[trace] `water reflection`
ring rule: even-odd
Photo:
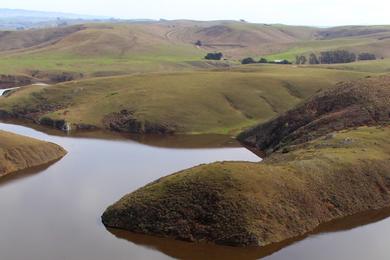
[[[27,259],[31,260],[54,259],[81,260],[118,259],[166,259],[171,258],[162,252],[126,242],[113,236],[101,223],[100,217],[106,207],[125,195],[161,177],[183,169],[204,163],[226,160],[237,160],[260,161],[258,157],[242,147],[187,149],[165,148],[141,144],[128,139],[116,138],[112,140],[98,139],[91,136],[87,138],[50,135],[27,127],[0,123],[0,129],[56,143],[64,147],[69,152],[64,158],[51,166],[24,172],[6,177],[0,186],[0,259],[13,260]]]
[[[223,143],[210,148],[194,149],[182,148],[195,146],[182,141],[181,148],[162,148],[164,141],[155,147],[153,142],[144,145],[119,135],[109,140],[98,137],[70,137],[58,135],[51,135],[29,128],[16,125],[0,123],[0,129],[56,143],[64,147],[69,153],[55,164],[8,176],[0,179],[0,259],[11,260],[27,259],[31,260],[60,259],[74,260],[139,259],[169,259],[173,258],[192,259],[254,259],[264,257],[271,260],[290,259],[310,260],[347,259],[361,260],[366,259],[390,259],[390,250],[388,243],[390,228],[389,210],[371,212],[351,217],[323,226],[308,238],[302,237],[295,240],[265,248],[238,248],[215,246],[208,244],[194,244],[133,234],[123,231],[107,229],[101,224],[100,217],[105,208],[124,195],[137,189],[150,182],[174,172],[203,163],[225,160],[236,160],[259,161],[258,157],[242,147],[222,147]]]
[[[244,248],[217,246],[210,244],[196,244],[164,238],[155,237],[137,234],[117,229],[109,228],[108,231],[112,233],[115,237],[126,240],[132,243],[161,251],[170,256],[177,259],[218,259],[233,260],[238,259],[242,260],[259,259],[271,255],[279,250],[313,235],[334,232],[340,232],[345,231],[380,221],[390,217],[390,208],[386,209],[370,211],[358,214],[341,219],[322,225],[309,234],[261,248],[248,247]],[[310,251],[310,247],[304,250]],[[271,256],[269,259],[273,259]]]

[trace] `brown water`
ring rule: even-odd
[[[0,179],[0,260],[70,260],[163,259],[179,258],[184,259],[255,259],[270,255],[265,259],[390,259],[390,249],[388,242],[390,235],[390,210],[362,214],[322,227],[319,231],[324,232],[299,241],[291,241],[263,249],[249,248],[235,248],[198,244],[194,244],[133,234],[116,230],[108,230],[101,224],[100,217],[105,208],[126,194],[158,178],[179,170],[203,163],[224,160],[236,160],[259,161],[259,158],[247,150],[219,137],[208,137],[209,142],[213,148],[204,148],[208,142],[200,142],[197,138],[190,140],[184,138],[164,140],[140,140],[148,145],[117,137],[112,140],[108,140],[85,137],[70,137],[49,135],[26,127],[0,123],[0,129],[57,143],[67,149],[68,155],[53,165],[34,169]],[[219,147],[218,143],[229,147]],[[172,148],[162,148],[168,145]]]

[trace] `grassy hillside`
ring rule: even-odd
[[[257,122],[263,122],[292,107],[320,89],[325,89],[341,81],[365,77],[367,73],[340,70],[272,65],[257,65],[247,66],[229,70],[176,73],[157,73],[120,77],[112,77],[77,81],[51,86],[34,86],[20,89],[4,98],[0,98],[0,111],[3,111],[3,116],[26,117],[38,120],[48,117],[55,120],[65,120],[75,127],[88,125],[120,131],[143,133],[164,133],[168,132],[185,133],[234,133]]]
[[[57,145],[18,135],[2,131],[0,131],[0,177],[1,177],[10,173],[28,168],[46,164],[54,161],[62,157],[66,154],[66,151]]]
[[[273,153],[261,163],[233,162],[221,162],[195,167],[160,179],[124,197],[105,211],[101,219],[106,226],[128,230],[133,232],[173,238],[190,241],[207,241],[225,245],[246,246],[263,246],[283,241],[303,235],[324,223],[361,212],[390,206],[390,106],[390,77],[355,81],[317,94],[306,102],[283,115],[246,133],[244,138],[252,138],[258,148],[282,147],[286,149],[274,149]]]
[[[383,57],[388,59],[390,55],[390,26],[350,26],[348,27],[337,27],[326,29],[318,29],[314,34],[313,38],[296,42],[290,45],[284,50],[279,51],[266,56],[269,59],[287,59],[293,61],[295,60],[296,55],[307,55],[311,53],[319,54],[322,51],[341,49],[351,51],[356,53],[367,52],[374,53],[379,58]]]
[[[144,72],[190,70],[226,66],[237,63],[241,59],[247,56],[259,57],[266,56],[271,59],[280,58],[294,60],[296,55],[332,49],[345,49],[357,52],[373,52],[379,57],[390,58],[390,27],[356,27],[324,29],[294,26],[257,24],[229,21],[200,22],[180,20],[176,21],[154,22],[129,24],[107,23],[78,25],[67,27],[6,32],[0,32],[0,70],[6,74],[24,74],[39,78],[44,73],[59,73],[64,72],[82,73],[84,77],[104,76]],[[203,58],[206,52],[222,51],[229,61],[219,62],[206,62]],[[194,45],[198,40],[202,42],[202,46]]]

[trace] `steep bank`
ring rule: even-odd
[[[30,138],[14,134],[0,130],[0,177],[21,170],[50,163],[66,155],[66,151],[59,146],[52,143],[45,142]]]
[[[340,130],[350,128],[368,125],[372,126],[388,123],[390,114],[390,89],[389,85],[390,79],[389,75],[377,78],[369,78],[351,82],[340,83],[336,88],[330,89],[312,97],[304,104],[283,114],[277,118],[266,123],[255,127],[242,133],[238,137],[239,140],[247,145],[255,147],[260,150],[271,152],[285,146],[290,146],[306,142],[329,133]]]
[[[360,98],[353,98],[338,102],[348,97],[343,94],[346,87],[342,86],[318,94],[304,104],[285,114],[296,114],[292,111],[302,111],[302,118],[310,118],[298,128],[306,127],[305,137],[310,134],[310,138],[302,139],[300,135],[293,135],[288,143],[279,144],[286,134],[275,134],[267,148],[283,147],[283,149],[271,149],[275,151],[261,163],[231,162],[223,162],[200,166],[174,174],[156,181],[123,198],[105,211],[101,219],[106,226],[124,229],[135,232],[192,241],[207,241],[225,245],[246,246],[264,246],[308,233],[322,223],[368,210],[390,207],[390,120],[388,111],[390,82],[388,76],[376,79],[369,79],[348,83],[350,92],[360,97],[370,87],[369,95],[364,103]],[[311,104],[325,104],[327,99],[332,100],[332,106],[318,114],[325,118],[329,116],[333,122],[349,122],[352,113],[358,123],[324,131],[332,126],[312,115]],[[244,139],[260,148],[269,132],[258,132],[259,126],[246,134]],[[284,115],[271,121],[263,126],[280,124],[287,127],[289,122]],[[365,113],[357,113],[366,110],[380,112],[373,121],[364,120]]]

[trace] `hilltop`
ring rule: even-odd
[[[247,140],[259,147],[283,147],[284,149],[273,149],[262,163],[232,162],[220,162],[191,168],[160,179],[124,197],[105,211],[102,217],[103,223],[108,227],[124,229],[134,232],[166,237],[189,241],[207,241],[219,244],[239,246],[264,246],[304,235],[324,223],[361,212],[390,206],[390,110],[390,76],[354,81],[315,94],[312,98],[281,116],[274,119],[245,133],[240,139]],[[284,126],[288,141],[284,135],[274,129]]]
[[[1,177],[14,172],[50,163],[63,157],[67,153],[64,149],[52,143],[45,142],[30,138],[6,132],[0,130],[0,177]]]

